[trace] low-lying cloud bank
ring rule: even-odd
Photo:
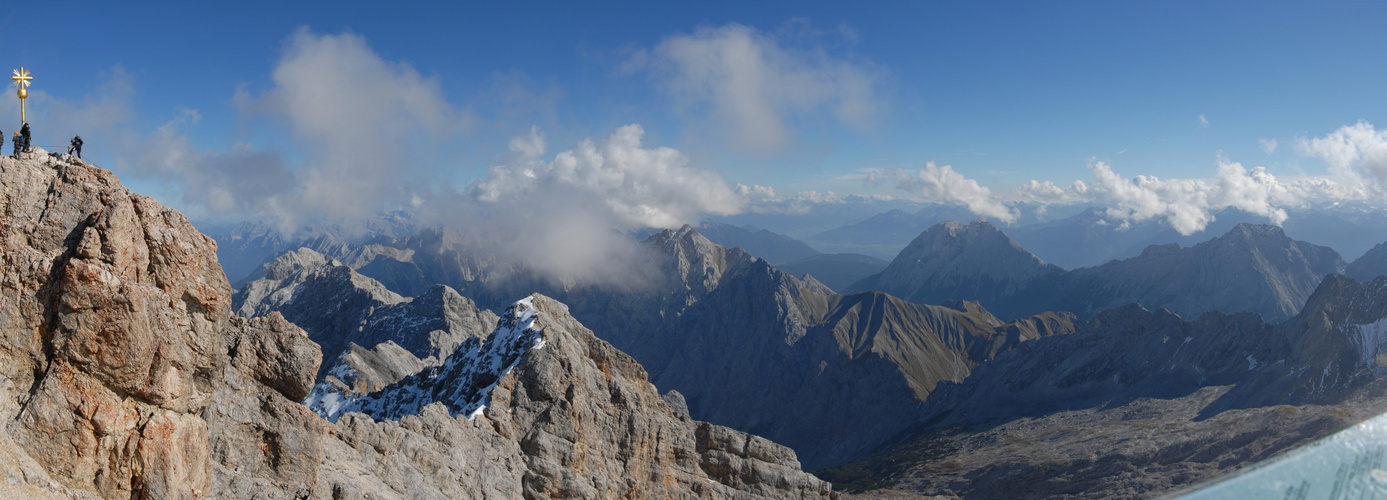
[[[1270,223],[1281,225],[1289,216],[1286,210],[1349,201],[1381,201],[1387,198],[1387,131],[1377,131],[1372,124],[1360,121],[1319,138],[1301,138],[1296,147],[1305,156],[1323,160],[1329,169],[1326,175],[1278,178],[1261,166],[1250,168],[1219,155],[1213,178],[1165,179],[1147,175],[1123,176],[1107,162],[1094,160],[1087,165],[1094,177],[1087,182],[1078,179],[1065,186],[1049,181],[1033,180],[1009,192],[995,193],[953,170],[950,166],[937,167],[932,161],[919,170],[879,170],[869,173],[870,182],[889,181],[908,196],[924,201],[964,206],[974,213],[1009,223],[1017,220],[1016,202],[1044,206],[1082,203],[1103,207],[1106,219],[1124,228],[1137,221],[1162,220],[1185,236],[1204,230],[1218,211],[1231,208],[1265,217]]]

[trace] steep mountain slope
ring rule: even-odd
[[[1355,260],[1347,266],[1344,274],[1351,278],[1362,281],[1367,281],[1381,275],[1387,275],[1387,243],[1380,243],[1367,251],[1364,255]]]
[[[1007,233],[1036,255],[1051,263],[1069,269],[1102,265],[1112,260],[1130,258],[1138,255],[1149,246],[1176,243],[1186,246],[1192,246],[1230,230],[1238,224],[1264,222],[1266,218],[1232,209],[1220,211],[1204,230],[1188,235],[1182,235],[1163,220],[1153,219],[1122,224],[1106,216],[1106,208],[1091,207],[1073,216],[1041,223],[1007,228]]]
[[[744,228],[718,222],[705,220],[698,225],[697,230],[711,241],[728,248],[741,248],[753,255],[773,263],[792,262],[818,255],[818,251],[801,241],[763,229]]]
[[[398,439],[395,435],[461,435],[463,443],[482,443],[481,451],[430,448],[416,462],[423,467],[437,459],[431,453],[451,454],[462,465],[487,466],[486,474],[468,478],[468,493],[477,496],[504,496],[505,491],[523,492],[529,497],[736,498],[740,497],[825,498],[832,494],[829,485],[801,471],[792,451],[765,439],[689,419],[659,396],[636,361],[600,340],[568,314],[565,305],[538,294],[512,305],[485,341],[470,340],[439,367],[408,377],[354,403],[374,419],[350,412],[338,418],[338,429],[350,429],[363,462],[392,472],[398,460],[370,452],[378,442]],[[324,475],[347,491],[380,489],[356,476],[353,464],[325,463]],[[404,483],[401,491],[413,497],[446,494],[435,486]]]
[[[952,223],[941,224],[922,234],[881,273],[856,284],[853,289],[876,289],[915,301],[979,300],[1004,319],[1053,310],[1071,311],[1086,318],[1100,311],[1135,302],[1152,309],[1165,308],[1190,319],[1210,309],[1228,312],[1253,311],[1274,322],[1293,316],[1325,275],[1343,271],[1346,265],[1332,249],[1292,240],[1275,226],[1240,224],[1224,235],[1186,249],[1177,244],[1149,247],[1139,256],[1098,266],[1067,271],[1046,265],[988,223],[979,221],[965,227]]]
[[[689,227],[652,236],[647,243],[661,250],[666,288],[659,302],[642,305],[637,296],[608,302],[618,308],[605,310],[574,296],[575,310],[604,325],[608,340],[637,358],[652,373],[652,379],[660,388],[677,390],[686,397],[693,416],[761,435],[794,448],[809,469],[864,455],[906,425],[918,410],[920,400],[939,379],[961,380],[971,367],[996,352],[980,345],[1015,346],[1002,340],[1017,333],[974,304],[973,309],[917,306],[878,294],[839,297],[817,282],[799,280],[742,251],[717,246]],[[1041,330],[1027,327],[1033,333],[1068,333],[1061,315]],[[664,317],[665,321],[631,322],[632,315],[648,319]],[[842,412],[841,408],[871,408],[866,412]],[[853,432],[825,432],[850,428]]]
[[[1283,321],[1296,313],[1326,274],[1343,272],[1346,264],[1332,249],[1289,239],[1279,227],[1265,225],[1239,224],[1226,234],[1186,249],[1178,246],[1150,247],[1138,257],[1109,263],[1099,267],[1078,269],[1034,289],[1038,297],[1053,297],[1061,302],[1041,302],[1035,310],[1049,310],[1046,306],[1065,305],[1062,309],[1084,316],[1135,301],[1149,308],[1165,308],[1190,319],[1205,311],[1216,310],[1227,312],[1253,311],[1274,322]]]
[[[296,402],[309,394],[322,354],[306,333],[277,314],[249,319],[231,316],[231,288],[216,260],[215,243],[192,228],[182,215],[123,188],[110,172],[40,151],[0,162],[0,265],[5,269],[0,300],[0,459],[5,475],[0,496],[34,498],[501,498],[588,495],[709,498],[828,496],[828,485],[798,470],[792,453],[760,438],[679,418],[670,404],[662,405],[637,365],[577,327],[558,305],[536,298],[552,348],[527,356],[498,381],[493,400],[510,390],[508,413],[469,421],[453,419],[438,405],[424,408],[423,415],[378,422],[358,413],[330,424]],[[568,412],[612,400],[618,387],[641,408],[611,402],[600,415]],[[627,424],[590,435],[598,417]],[[572,384],[568,381],[606,381],[602,366],[614,371],[612,385]],[[530,389],[547,391],[543,399],[520,396]]]
[[[792,275],[801,277],[807,273],[837,292],[846,292],[851,285],[869,276],[879,273],[886,268],[889,262],[878,258],[860,254],[848,253],[818,254],[796,261],[774,266]]]
[[[901,444],[866,463],[843,467],[826,475],[865,486],[888,477],[910,477],[904,485],[929,494],[958,494],[983,498],[1046,495],[1077,496],[1147,495],[1240,467],[1343,428],[1361,418],[1387,409],[1381,395],[1387,384],[1382,352],[1387,348],[1387,276],[1365,283],[1332,274],[1317,288],[1299,315],[1279,325],[1268,325],[1251,314],[1208,313],[1191,322],[1164,311],[1152,312],[1133,305],[1101,313],[1070,335],[1036,340],[981,365],[961,384],[944,383],[932,396],[925,424],[913,430]],[[1117,453],[1095,457],[1096,447],[1118,447]]]
[[[997,228],[984,220],[977,220],[965,226],[951,221],[938,224],[919,234],[880,274],[869,277],[849,288],[856,290],[881,290],[914,302],[939,303],[960,300],[975,300],[996,307],[1040,277],[1062,274],[1062,269],[1045,263],[1027,251]]]
[[[287,400],[305,395],[320,359],[316,348],[299,329],[274,318],[245,321],[229,318],[230,288],[215,258],[215,243],[192,228],[182,215],[123,188],[111,173],[65,157],[57,160],[40,151],[18,158],[0,157],[0,212],[0,264],[5,268],[0,308],[0,439],[9,459],[0,496],[159,498],[216,496],[231,467],[254,475],[266,469],[247,452],[268,444],[264,435],[248,437],[246,452],[234,457],[221,453],[220,439],[261,419],[263,428],[278,428],[311,413]],[[275,416],[238,415],[231,426],[209,426],[204,416],[237,398],[220,398],[230,376],[245,393],[288,404]],[[309,462],[320,459],[309,449],[297,451]],[[280,488],[292,493],[304,485]],[[291,475],[288,466],[274,468]]]

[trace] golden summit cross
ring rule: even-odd
[[[22,67],[13,71],[12,81],[15,86],[19,87],[17,93],[21,103],[21,123],[27,123],[25,104],[27,96],[27,88],[31,83],[32,78],[28,70]]]

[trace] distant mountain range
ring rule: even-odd
[[[946,307],[911,304],[877,292],[842,297],[815,280],[800,280],[739,249],[716,245],[691,227],[654,234],[644,244],[655,257],[657,273],[648,277],[653,286],[627,290],[567,289],[545,281],[490,280],[485,269],[456,269],[449,276],[458,277],[458,289],[495,308],[495,298],[515,294],[515,289],[532,287],[565,299],[574,315],[645,366],[657,387],[682,393],[693,417],[764,435],[794,448],[808,468],[862,457],[914,420],[922,401],[940,380],[963,380],[975,365],[1028,339],[1072,331],[1072,315],[1047,314],[1012,323],[1000,321],[974,302]],[[422,275],[422,269],[467,261],[444,250],[415,248],[377,249],[369,262],[356,269],[305,248],[271,261],[238,294],[237,308],[250,314],[279,309],[287,318],[303,320],[311,335],[339,338],[325,343],[326,362],[315,390],[315,408],[327,409],[401,375],[400,365],[429,369],[437,363],[402,361],[399,345],[421,360],[441,339],[472,338],[473,334],[441,336],[447,327],[429,334],[418,328],[412,340],[370,334],[375,315],[410,318],[405,324],[440,323],[458,313],[422,312],[403,316],[384,312],[414,302],[377,290],[385,286],[363,274],[375,269],[415,269],[402,275]],[[845,407],[872,407],[869,416],[837,410]],[[449,296],[453,288],[437,287],[426,296]],[[481,317],[466,307],[459,307],[465,318]],[[343,255],[362,255],[361,250],[347,247]],[[401,241],[443,241],[415,236]],[[392,256],[410,256],[410,261],[395,261]],[[852,428],[851,434],[825,431]]]
[[[1045,261],[1067,269],[1100,265],[1111,260],[1129,258],[1140,254],[1147,246],[1174,243],[1189,246],[1227,232],[1240,223],[1266,223],[1265,217],[1232,209],[1220,211],[1203,231],[1183,236],[1163,221],[1154,219],[1121,225],[1105,216],[1105,208],[1068,206],[1051,208],[1043,214],[1023,205],[1021,219],[1003,228],[1009,235]],[[839,227],[802,237],[805,242],[819,249],[840,252],[855,252],[886,259],[893,257],[922,231],[940,222],[973,220],[978,217],[962,207],[930,205],[913,212],[903,209],[885,211]],[[1387,218],[1381,209],[1351,204],[1338,206],[1289,210],[1291,216],[1281,227],[1293,238],[1331,247],[1345,256],[1356,258],[1381,241],[1387,232]]]
[[[776,265],[777,268],[792,275],[802,277],[807,274],[835,291],[842,293],[847,291],[851,285],[868,276],[879,273],[889,265],[888,261],[865,255],[850,253],[840,253],[836,254],[816,254],[797,261]]]
[[[951,222],[940,224],[921,234],[879,274],[853,285],[849,290],[880,290],[912,301],[932,303],[954,300],[978,300],[1005,319],[1051,310],[1071,311],[1085,318],[1104,310],[1135,302],[1152,309],[1165,308],[1191,319],[1206,311],[1254,311],[1270,321],[1280,321],[1293,316],[1325,275],[1344,272],[1346,265],[1334,250],[1290,239],[1277,226],[1240,224],[1222,236],[1187,248],[1175,244],[1151,246],[1136,257],[1069,271],[1045,263],[987,221],[976,221],[966,226]]]
[[[1371,252],[1349,266],[1331,249],[1293,240],[1275,226],[1240,224],[1209,242],[1151,246],[1135,257],[1071,271],[1046,263],[994,225],[977,222],[937,224],[922,231],[897,257],[855,288],[870,291],[841,295],[823,284],[811,264],[829,258],[835,266],[884,264],[879,260],[820,254],[776,266],[748,251],[716,244],[693,227],[653,233],[642,243],[650,270],[643,283],[618,289],[558,284],[478,254],[466,234],[431,229],[353,244],[314,243],[331,255],[301,250],[268,262],[238,294],[271,305],[256,312],[300,307],[346,318],[341,324],[369,325],[374,311],[453,291],[476,302],[473,310],[507,308],[514,298],[536,291],[567,303],[567,312],[644,366],[668,403],[693,417],[766,437],[795,449],[803,465],[849,487],[890,486],[944,494],[1022,494],[1004,486],[1013,471],[1045,487],[1126,494],[1108,484],[1127,467],[1156,467],[1162,456],[1126,453],[1130,460],[1087,465],[1068,459],[1069,475],[1048,483],[1039,470],[1082,453],[1082,445],[1061,441],[1052,457],[1041,447],[1014,447],[1011,459],[980,443],[1033,432],[1058,432],[1077,419],[1091,422],[1094,435],[1116,440],[1132,430],[1107,408],[1120,409],[1148,424],[1187,432],[1155,434],[1164,446],[1190,450],[1179,463],[1200,452],[1220,458],[1214,465],[1155,468],[1150,480],[1112,482],[1146,492],[1160,491],[1258,459],[1235,451],[1241,434],[1228,435],[1228,418],[1247,411],[1259,449],[1280,450],[1353,423],[1337,412],[1368,408],[1356,400],[1379,375],[1360,361],[1373,339],[1364,326],[1377,312],[1344,313],[1337,301],[1372,304],[1334,272],[1369,273],[1384,257]],[[452,365],[414,353],[449,329],[411,334],[414,339],[371,337],[360,327],[350,331],[365,344],[346,344],[326,359],[309,402],[324,415],[354,409],[388,413],[405,401],[444,400],[442,388],[481,386],[489,378],[475,369],[488,351],[480,337],[468,333]],[[1330,329],[1313,335],[1324,343],[1290,344],[1293,328]],[[449,410],[459,415],[482,407],[469,391]],[[395,297],[366,301],[345,299],[379,286]],[[770,238],[741,240],[748,247],[794,240],[767,232]],[[756,235],[747,228],[722,227],[724,238]],[[442,316],[431,308],[409,315],[415,322]],[[960,468],[952,473],[931,457],[952,457]],[[1297,406],[1295,417],[1279,416],[1278,401]],[[900,479],[903,473],[930,479],[932,486]],[[1008,473],[970,455],[1013,466]],[[1244,309],[1275,321],[1298,318],[1272,327]],[[1017,418],[1038,422],[1028,429]]]

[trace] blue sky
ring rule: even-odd
[[[721,173],[728,185],[769,186],[781,198],[803,191],[884,194],[967,205],[983,215],[1005,218],[1005,209],[980,198],[1016,199],[1006,193],[1033,179],[1067,189],[1075,179],[1097,187],[1105,167],[1164,205],[1123,197],[1121,181],[1077,198],[1111,205],[1117,218],[1176,217],[1189,189],[1141,184],[1138,174],[1168,179],[1215,179],[1222,160],[1249,171],[1259,165],[1282,182],[1303,177],[1377,183],[1372,153],[1383,116],[1387,6],[1380,3],[1202,2],[958,2],[834,3],[680,2],[586,5],[571,2],[389,5],[378,3],[244,2],[233,8],[208,4],[40,4],[0,14],[0,45],[14,67],[25,66],[35,75],[31,113],[38,144],[59,148],[73,131],[85,135],[90,159],[119,173],[127,184],[201,217],[265,217],[256,207],[269,203],[301,210],[341,211],[333,196],[390,203],[430,196],[419,186],[451,186],[452,194],[467,194],[475,181],[495,187],[495,165],[520,173],[526,161],[546,163],[588,138],[601,144],[628,123],[642,126],[641,148],[669,147],[681,153],[680,168]],[[448,110],[442,118],[417,109],[401,115],[281,109],[289,95],[305,101],[317,83],[305,74],[294,91],[274,76],[302,54],[337,46],[322,64],[383,63],[387,69],[417,72],[401,100]],[[606,190],[590,192],[629,222],[664,222],[754,208],[763,197],[733,200],[720,191],[677,207],[611,198]],[[383,137],[378,146],[409,151],[377,160],[411,181],[386,190],[314,189],[311,179],[357,179],[380,185],[381,178],[323,164],[363,156],[351,146]],[[1371,127],[1343,140],[1356,154],[1333,156],[1344,149],[1297,147],[1363,121]],[[401,125],[335,132],[330,121],[395,120]],[[341,88],[343,100],[323,103],[324,108],[353,106],[378,96],[353,94],[373,87]],[[528,159],[509,146],[534,131],[544,151]],[[1320,195],[1277,196],[1271,187],[1267,213]],[[730,69],[738,44],[763,58],[740,70]],[[1212,207],[1253,203],[1220,191]],[[220,173],[195,172],[179,161],[223,165]],[[280,199],[246,197],[263,181]],[[223,193],[204,185],[242,181],[247,185]],[[13,88],[0,111],[14,114]],[[1351,196],[1379,198],[1376,187]],[[0,130],[11,131],[17,119],[0,121]]]

